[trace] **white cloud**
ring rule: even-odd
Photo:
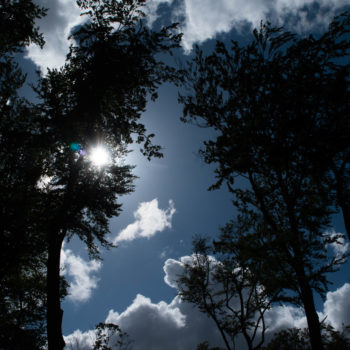
[[[323,317],[327,316],[326,320],[332,324],[336,329],[341,329],[343,322],[346,326],[350,324],[350,283],[345,283],[344,285],[333,292],[328,292],[326,296],[326,300],[324,306]]]
[[[86,332],[81,332],[80,330],[76,330],[71,334],[67,336],[64,337],[66,344],[65,350],[91,350],[93,347],[96,338],[95,333],[92,329]]]
[[[214,326],[213,321],[202,314],[190,304],[184,303],[176,296],[169,304],[163,301],[154,304],[150,299],[138,294],[133,302],[125,311],[120,314],[114,310],[110,310],[105,322],[111,322],[119,325],[123,331],[127,332],[133,342],[132,345],[133,350],[160,350],[167,349],[172,350],[195,349],[199,342],[210,340],[212,344],[220,344],[221,340],[217,330]],[[69,350],[68,343],[74,339],[73,334],[78,338],[80,344],[85,344],[89,342],[91,338],[91,331],[83,333],[78,331],[65,338]],[[81,350],[92,349],[87,347]]]
[[[290,306],[275,306],[266,312],[265,317],[266,324],[268,325],[268,330],[267,334],[271,336],[272,335],[284,329],[295,327],[299,328],[303,328],[307,327],[307,323],[305,315],[303,309]]]
[[[166,349],[171,350],[194,349],[198,343],[208,340],[211,346],[222,346],[222,340],[213,321],[199,311],[191,304],[181,301],[178,296],[168,303],[161,301],[155,304],[147,297],[138,294],[132,304],[122,314],[110,309],[105,321],[118,324],[123,331],[127,332],[133,342],[131,347],[135,350],[161,350]],[[350,323],[350,284],[346,284],[333,292],[328,292],[324,307],[324,311],[319,314],[321,319],[327,314],[327,319],[335,328],[340,329],[343,321],[346,325]],[[267,343],[275,333],[285,328],[295,327],[302,328],[306,327],[306,319],[302,309],[290,306],[275,306],[265,314],[268,327],[266,338]],[[173,288],[177,287],[176,280],[183,269],[183,263],[190,262],[191,256],[184,256],[177,260],[169,259],[164,263],[165,282]],[[84,332],[77,331],[65,338],[67,345],[73,338],[78,339],[81,345],[80,350],[92,350],[87,344],[93,340],[93,331]],[[243,338],[237,338],[236,348],[243,350],[247,349]]]
[[[169,200],[169,207],[165,210],[160,209],[158,206],[158,199],[156,198],[149,202],[142,202],[134,213],[135,221],[124,229],[114,238],[113,243],[115,244],[122,241],[130,241],[140,237],[145,237],[149,238],[153,236],[158,232],[160,232],[167,228],[171,228],[171,223],[172,217],[176,211],[172,200]]]
[[[101,262],[94,260],[86,261],[79,256],[75,255],[72,251],[63,247],[61,253],[61,266],[62,272],[67,278],[70,285],[69,290],[69,294],[67,298],[74,302],[83,302],[87,301],[91,297],[93,289],[96,289],[97,287],[98,278],[92,274],[99,271],[102,266]]]
[[[179,259],[180,260],[171,259],[167,259],[165,262],[163,269],[165,273],[164,280],[166,284],[173,288],[177,288],[178,284],[177,285],[177,280],[184,270],[184,264],[188,264],[192,261],[190,256],[184,256]]]
[[[70,43],[67,39],[73,27],[80,24],[85,20],[84,17],[80,17],[80,10],[77,5],[75,0],[35,0],[34,2],[39,5],[48,9],[47,16],[44,17],[36,22],[40,27],[40,31],[44,34],[44,38],[46,43],[43,49],[41,49],[35,45],[30,45],[27,51],[27,57],[31,59],[43,72],[46,72],[46,68],[59,68],[64,64],[66,56],[68,52]]]

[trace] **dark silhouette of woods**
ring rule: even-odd
[[[311,350],[308,331],[309,330],[305,329],[291,328],[278,332],[270,342],[267,346],[262,348],[264,350],[287,350],[291,349],[296,350]],[[350,349],[349,330],[350,332],[349,326],[345,327],[340,331],[335,330],[332,326],[323,324],[321,327],[322,331],[322,337],[324,349],[329,350],[346,350]]]
[[[336,18],[323,36],[302,38],[268,24],[262,24],[249,45],[241,47],[234,41],[230,50],[219,41],[213,54],[206,56],[198,49],[187,70],[185,83],[190,92],[179,99],[184,105],[184,120],[215,129],[218,137],[206,142],[202,152],[205,162],[216,164],[217,181],[212,190],[226,184],[233,197],[238,216],[222,228],[218,239],[211,243],[197,238],[192,262],[186,265],[184,275],[179,277],[180,297],[196,306],[214,320],[227,349],[234,348],[235,340],[241,333],[249,350],[262,349],[266,330],[263,314],[275,303],[293,303],[304,308],[307,319],[309,335],[299,330],[289,330],[277,335],[265,349],[275,349],[286,345],[315,350],[348,347],[345,334],[323,326],[316,313],[314,295],[318,292],[323,298],[328,290],[327,275],[340,267],[346,256],[328,256],[327,244],[339,242],[342,235],[327,235],[332,215],[340,213],[350,238],[350,143],[349,42],[350,14],[345,14]],[[120,197],[134,191],[132,166],[120,164],[133,140],[142,145],[142,152],[149,159],[162,156],[160,145],[155,145],[140,118],[149,99],[156,100],[158,87],[165,82],[179,83],[182,79],[182,72],[162,62],[159,54],[169,54],[181,44],[175,24],[154,32],[144,26],[142,8],[146,0],[93,0],[77,1],[86,19],[85,23],[71,32],[73,42],[63,68],[50,70],[39,78],[34,88],[38,99],[35,105],[18,94],[26,79],[14,57],[30,43],[44,46],[44,40],[34,22],[47,12],[30,1],[3,0],[0,4],[0,180],[1,198],[0,231],[0,349],[64,349],[61,301],[67,293],[67,284],[60,274],[60,255],[63,241],[76,235],[85,243],[92,257],[99,257],[99,246],[108,248],[112,246],[107,239],[109,218],[119,215],[121,208]],[[130,348],[130,341],[117,325],[101,324],[97,327],[94,349],[111,347]],[[84,153],[101,143],[110,151],[110,163],[97,167]],[[238,177],[245,180],[246,187],[239,189],[234,181]],[[204,342],[197,347],[208,350],[209,344]]]
[[[1,239],[11,250],[11,254],[2,256],[6,266],[30,269],[29,274],[40,273],[43,284],[35,297],[40,298],[41,312],[46,312],[46,321],[42,313],[33,322],[47,325],[47,342],[49,350],[62,350],[65,346],[61,328],[63,312],[59,303],[65,292],[64,280],[60,276],[60,255],[63,241],[76,235],[86,244],[92,257],[98,257],[98,244],[108,248],[112,246],[104,237],[109,233],[108,220],[121,212],[119,197],[133,191],[132,166],[120,165],[120,160],[128,153],[128,146],[136,135],[136,142],[143,145],[142,152],[149,159],[162,156],[160,146],[152,144],[152,134],[147,134],[146,128],[139,120],[149,98],[157,99],[157,89],[164,81],[177,82],[179,78],[177,71],[156,58],[158,53],[168,53],[179,46],[181,35],[175,33],[175,24],[156,32],[144,27],[142,8],[145,0],[76,1],[88,20],[71,34],[76,43],[71,46],[65,65],[60,69],[48,70],[46,75],[40,77],[35,88],[39,101],[35,106],[15,95],[25,79],[11,55],[31,41],[43,46],[42,38],[34,24],[35,20],[46,12],[28,1],[8,1],[0,5],[2,24],[7,28],[1,31],[1,82],[1,142],[4,146],[1,150],[1,187],[8,196],[7,203],[4,196]],[[98,169],[84,153],[97,144],[102,144],[109,149],[111,162]],[[7,316],[17,310],[17,305],[10,305],[2,314],[1,328]],[[12,339],[6,348],[15,348],[19,340]],[[17,287],[10,279],[7,284],[12,293]],[[9,299],[10,291],[2,290],[5,300]],[[16,322],[18,331],[27,325]],[[30,293],[29,286],[23,286],[23,292]],[[40,261],[34,269],[32,259]],[[23,19],[22,27],[17,25]],[[25,310],[28,314],[33,310]],[[26,255],[20,255],[23,250]]]
[[[338,269],[345,257],[328,258],[326,244],[337,241],[341,238],[324,234],[330,227],[331,216],[341,210],[349,238],[348,218],[349,214],[349,123],[350,43],[348,34],[350,30],[350,14],[344,14],[334,19],[327,32],[318,38],[312,37],[300,38],[280,28],[274,28],[268,23],[253,31],[254,37],[250,44],[241,48],[236,41],[228,49],[222,42],[218,42],[213,54],[206,56],[197,47],[195,57],[188,65],[186,79],[187,93],[179,98],[184,107],[183,121],[196,123],[201,126],[213,128],[219,136],[205,142],[201,153],[206,163],[216,165],[217,182],[210,189],[219,188],[224,182],[232,194],[239,214],[235,220],[224,227],[219,240],[214,242],[215,247],[249,270],[274,301],[291,302],[303,306],[307,319],[311,348],[319,350],[323,348],[320,322],[315,308],[314,293],[319,293],[323,298],[328,288],[327,274]],[[190,283],[203,282],[202,270],[197,271],[194,263],[186,268],[191,278],[185,275],[179,281],[186,293],[179,291],[183,298],[192,302],[201,308],[206,301],[207,284],[202,285],[201,294]],[[247,320],[236,314],[235,318],[239,325],[238,331],[244,334]],[[246,180],[247,187],[243,189],[235,186],[236,177]],[[219,293],[232,293],[232,287],[226,285]],[[207,307],[203,311],[214,318]],[[228,324],[225,331],[231,332]]]

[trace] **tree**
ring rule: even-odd
[[[345,326],[343,323],[341,331],[337,330],[336,330],[329,324],[325,324],[324,326],[323,324],[322,334],[326,348],[326,349],[333,350],[349,350],[350,348],[350,327],[349,325]]]
[[[136,143],[143,143],[143,153],[149,158],[161,156],[160,147],[152,144],[151,139],[154,135],[147,135],[145,127],[139,120],[142,113],[145,109],[148,98],[155,99],[158,86],[165,81],[178,81],[177,71],[156,58],[157,53],[167,53],[179,46],[181,35],[174,33],[175,25],[166,27],[157,32],[152,31],[145,27],[142,20],[143,14],[140,9],[145,0],[110,0],[98,1],[88,0],[77,2],[89,20],[72,34],[76,44],[72,44],[66,63],[60,70],[50,70],[39,81],[36,91],[41,102],[39,108],[43,118],[40,127],[43,143],[48,152],[41,168],[41,179],[46,185],[42,187],[43,228],[48,249],[47,270],[47,329],[49,350],[63,349],[64,345],[61,328],[63,311],[60,306],[59,272],[61,247],[64,239],[76,235],[86,243],[92,256],[98,256],[97,242],[106,248],[112,246],[105,237],[109,233],[108,219],[119,214],[122,208],[118,197],[131,192],[133,188],[132,167],[121,164],[120,160],[128,153],[127,147],[136,137]],[[89,157],[90,148],[100,144],[109,149],[110,162],[100,167],[96,167]]]
[[[42,46],[45,42],[34,23],[35,19],[45,15],[45,10],[29,1],[17,1],[3,0],[0,5],[0,187],[1,195],[0,228],[0,345],[1,349],[39,349],[45,344],[45,313],[46,309],[45,282],[45,267],[46,249],[38,223],[39,211],[35,206],[39,199],[40,194],[36,186],[39,178],[43,150],[38,142],[37,128],[40,117],[35,107],[24,98],[18,96],[18,89],[25,83],[25,78],[15,59],[15,54],[21,52],[27,44],[32,43]]]
[[[216,245],[215,249],[207,244],[206,240],[198,237],[194,242],[194,253],[190,262],[185,265],[185,270],[178,280],[179,294],[182,299],[195,305],[204,313],[213,320],[222,337],[224,343],[227,350],[235,349],[235,339],[239,334],[243,335],[249,350],[260,349],[263,343],[266,329],[264,314],[270,307],[273,298],[268,298],[263,286],[259,284],[259,279],[250,270],[247,264],[240,258],[238,249],[231,249],[228,255],[223,246]]]
[[[349,92],[349,63],[340,60],[349,57],[350,41],[345,37],[349,30],[350,16],[346,14],[335,19],[329,27],[329,31],[317,39],[312,36],[302,40],[280,28],[274,28],[269,24],[262,24],[259,30],[254,30],[254,39],[248,46],[240,47],[234,40],[229,51],[222,42],[217,42],[215,52],[206,58],[198,48],[193,63],[189,65],[186,81],[191,93],[179,97],[184,106],[183,121],[196,121],[202,126],[215,128],[218,138],[206,142],[202,152],[205,162],[217,164],[216,173],[218,181],[211,189],[218,188],[225,182],[234,196],[234,202],[240,213],[237,221],[249,222],[246,233],[241,240],[241,248],[252,262],[251,268],[260,267],[255,272],[261,279],[261,283],[270,290],[284,288],[294,292],[294,301],[303,305],[307,318],[312,349],[322,349],[321,330],[314,303],[313,290],[323,295],[327,289],[326,273],[334,270],[343,260],[334,259],[328,262],[324,242],[335,239],[324,235],[324,230],[330,227],[330,218],[340,203],[340,193],[337,189],[340,183],[330,165],[335,163],[338,170],[342,169],[342,190],[347,186],[348,158],[349,143],[345,135],[348,131],[349,102],[345,102]],[[246,180],[244,190],[234,186],[236,176]],[[330,92],[331,86],[337,86],[336,95]],[[330,142],[325,144],[325,134]],[[233,227],[229,224],[227,232]],[[259,259],[265,266],[258,264]],[[341,142],[334,142],[339,137]]]
[[[263,350],[310,350],[309,341],[309,335],[307,329],[290,328],[290,329],[279,331],[269,343]],[[342,331],[338,331],[334,329],[331,325],[327,324],[326,325],[322,324],[322,336],[325,345],[325,349],[330,350],[347,350],[350,348],[349,331],[349,326],[343,327]]]
[[[11,54],[22,51],[24,47],[31,43],[38,44],[41,48],[44,44],[43,37],[35,23],[35,19],[42,18],[46,13],[47,10],[35,4],[31,1],[15,0],[3,0],[0,5],[0,51],[2,58],[4,54]]]
[[[284,330],[277,333],[274,337],[264,349],[265,350],[311,350],[309,343],[308,336],[308,330],[306,329],[302,330],[297,328],[292,328]]]
[[[131,345],[134,341],[131,341],[129,336],[126,332],[122,331],[118,325],[111,323],[99,323],[95,328],[94,335],[90,335],[90,339],[94,342],[92,346],[88,345],[88,346],[82,344],[82,340],[76,335],[72,340],[71,338],[69,342],[66,347],[70,350],[83,350],[88,348],[90,350],[130,350],[132,349]]]
[[[96,340],[94,344],[93,350],[113,350],[111,349],[120,350],[130,350],[131,342],[127,333],[122,331],[118,325],[110,323],[99,323],[96,327]]]

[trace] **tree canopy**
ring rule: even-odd
[[[186,80],[188,94],[180,96],[180,102],[184,104],[183,121],[196,123],[217,130],[217,138],[206,141],[201,152],[206,162],[215,164],[217,181],[210,189],[215,189],[225,183],[234,196],[234,204],[240,212],[235,222],[227,225],[223,243],[229,250],[235,240],[263,285],[272,291],[282,289],[292,291],[295,297],[289,300],[300,304],[304,307],[308,323],[312,349],[322,349],[320,325],[314,303],[313,291],[324,295],[328,287],[326,275],[344,261],[344,257],[328,259],[325,244],[336,241],[340,237],[326,235],[325,231],[330,228],[330,217],[341,208],[346,225],[348,212],[346,195],[348,186],[349,124],[349,64],[350,43],[348,39],[350,15],[344,14],[334,19],[327,32],[318,38],[311,35],[306,38],[300,38],[282,28],[276,28],[267,23],[255,30],[251,43],[242,47],[234,41],[229,49],[222,42],[218,42],[213,54],[206,56],[197,47],[195,58],[188,64]],[[246,188],[236,188],[234,179],[238,176],[246,180]]]
[[[204,238],[195,238],[194,243],[194,253],[190,262],[185,264],[184,273],[178,278],[179,294],[182,299],[197,306],[200,310],[213,320],[220,333],[227,350],[235,349],[238,335],[242,334],[249,350],[260,349],[265,340],[266,325],[264,318],[265,312],[269,309],[274,298],[266,292],[260,283],[259,278],[242,258],[239,249],[224,249],[223,245],[214,244],[212,247]]]
[[[48,69],[46,74],[39,77],[35,89],[39,102],[35,105],[15,96],[25,79],[11,55],[30,43],[44,44],[40,31],[35,25],[35,20],[44,15],[46,11],[29,1],[7,1],[1,5],[1,25],[6,25],[7,29],[1,32],[1,96],[1,141],[5,147],[1,149],[1,166],[3,186],[8,194],[7,201],[14,204],[13,208],[7,206],[9,227],[3,230],[1,239],[8,245],[19,244],[32,259],[35,255],[20,237],[28,237],[30,243],[40,250],[41,273],[47,273],[45,296],[42,301],[46,313],[48,349],[63,349],[64,345],[61,328],[62,314],[60,303],[62,292],[60,277],[60,256],[63,240],[76,235],[86,243],[92,256],[99,257],[98,243],[108,248],[113,245],[105,238],[109,232],[108,219],[119,214],[122,208],[119,197],[134,190],[133,183],[132,166],[123,164],[123,159],[128,152],[128,145],[135,141],[143,145],[142,152],[149,159],[162,156],[161,147],[152,143],[153,135],[148,133],[140,118],[145,109],[148,99],[157,99],[157,88],[165,81],[176,82],[180,79],[177,70],[163,63],[158,54],[166,54],[179,46],[181,35],[175,32],[176,24],[165,27],[158,32],[145,27],[142,10],[145,0],[114,0],[94,1],[76,1],[86,18],[85,22],[72,33],[72,43],[64,66],[59,69]],[[96,166],[90,158],[90,151],[97,146],[104,147],[109,154],[107,164]],[[21,210],[20,220],[15,218]]]
[[[0,3],[0,183],[1,201],[0,226],[0,347],[4,349],[37,349],[45,344],[45,313],[46,309],[45,274],[46,249],[43,243],[43,235],[40,225],[40,209],[36,206],[41,197],[36,185],[40,177],[41,159],[42,151],[38,143],[37,129],[40,116],[36,107],[24,98],[18,95],[18,91],[25,82],[25,77],[15,59],[15,55],[23,50],[27,44],[32,43],[42,46],[44,42],[42,37],[34,23],[36,19],[44,15],[45,10],[29,1],[15,1],[5,0]]]

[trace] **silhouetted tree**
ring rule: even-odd
[[[96,327],[96,338],[93,349],[91,350],[128,350],[132,349],[131,344],[132,342],[129,338],[128,334],[122,331],[118,325],[110,323],[99,323]]]
[[[342,206],[346,215],[346,209],[341,197],[347,187],[349,138],[345,136],[349,129],[349,64],[346,60],[349,56],[350,42],[346,36],[349,31],[350,16],[346,14],[335,19],[331,24],[328,31],[318,39],[311,36],[302,40],[282,29],[262,24],[260,30],[254,30],[254,40],[248,45],[242,48],[234,41],[229,51],[222,42],[217,42],[215,52],[207,57],[197,48],[196,56],[188,68],[187,85],[191,92],[179,99],[184,105],[184,121],[196,121],[202,126],[211,127],[217,131],[217,138],[206,142],[202,153],[206,162],[217,164],[216,174],[218,181],[212,188],[219,188],[224,181],[234,196],[234,202],[240,213],[239,221],[254,222],[243,239],[251,245],[246,247],[254,267],[260,258],[266,268],[253,272],[264,278],[261,283],[270,290],[284,288],[295,292],[294,302],[299,302],[304,306],[309,328],[312,349],[322,349],[320,326],[314,303],[313,290],[323,294],[327,289],[326,273],[333,270],[343,259],[326,262],[325,241],[333,238],[322,236],[330,224],[330,217],[336,209],[336,205]],[[235,188],[234,181],[237,176],[246,180],[246,189]],[[341,172],[340,178],[335,175],[337,171]]]
[[[40,211],[36,205],[40,200],[40,193],[36,186],[39,178],[43,151],[38,140],[38,129],[40,115],[35,107],[24,98],[18,96],[18,90],[25,83],[25,78],[15,59],[15,54],[20,53],[28,43],[34,43],[42,46],[44,41],[33,21],[45,15],[45,10],[29,1],[15,1],[3,0],[0,5],[0,190],[1,194],[0,215],[0,349],[38,349],[45,344],[45,314],[46,308],[45,275],[46,248],[39,223]]]
[[[87,345],[83,345],[83,342],[78,335],[72,338],[66,346],[66,349],[73,350],[131,350],[132,348],[131,344],[133,343],[129,336],[126,332],[122,331],[118,325],[111,323],[99,323],[95,328],[94,336],[91,335],[90,338],[92,341],[94,338],[94,342],[92,346]]]
[[[28,1],[20,0],[3,0],[0,5],[0,48],[1,58],[3,59],[4,54],[11,54],[22,51],[24,47],[31,43],[34,43],[42,47],[44,43],[43,37],[35,23],[36,19],[43,17],[46,13],[46,10],[29,0]]]
[[[109,232],[108,219],[119,214],[121,209],[118,197],[132,191],[134,177],[131,173],[132,167],[122,164],[121,160],[128,152],[127,147],[134,139],[143,145],[142,152],[149,158],[161,156],[160,147],[152,144],[151,139],[154,135],[148,135],[144,126],[139,120],[149,98],[154,100],[157,96],[156,90],[163,81],[178,81],[178,75],[175,69],[161,62],[155,55],[168,52],[179,46],[181,35],[174,33],[175,25],[166,27],[157,32],[144,27],[141,7],[145,0],[110,0],[98,1],[77,1],[89,20],[72,34],[76,43],[71,46],[66,63],[60,70],[50,70],[40,80],[36,90],[41,101],[39,107],[44,120],[41,126],[44,144],[49,151],[41,169],[41,178],[46,184],[42,189],[44,208],[44,230],[48,247],[47,274],[47,329],[49,350],[63,349],[64,345],[61,328],[63,310],[60,306],[59,282],[60,254],[63,240],[76,235],[86,243],[92,256],[98,256],[97,242],[106,248],[112,246],[105,238]],[[89,148],[102,143],[109,149],[110,163],[98,168],[89,159]]]
[[[267,346],[262,349],[264,350],[310,350],[308,329],[288,328],[290,329],[283,330],[277,333]],[[346,350],[350,349],[349,326],[343,327],[342,331],[338,331],[328,324],[326,325],[322,325],[322,335],[324,346],[326,350]]]
[[[269,298],[263,287],[259,282],[259,278],[250,271],[249,266],[244,260],[240,259],[240,251],[231,244],[229,251],[221,245],[216,245],[215,249],[207,244],[206,240],[198,237],[194,242],[194,251],[191,261],[185,264],[185,270],[178,280],[179,294],[182,299],[195,305],[204,313],[213,320],[221,335],[227,350],[235,349],[236,338],[240,333],[244,338],[249,350],[259,349],[263,343],[266,327],[264,319],[264,314],[270,307],[273,298]]]

